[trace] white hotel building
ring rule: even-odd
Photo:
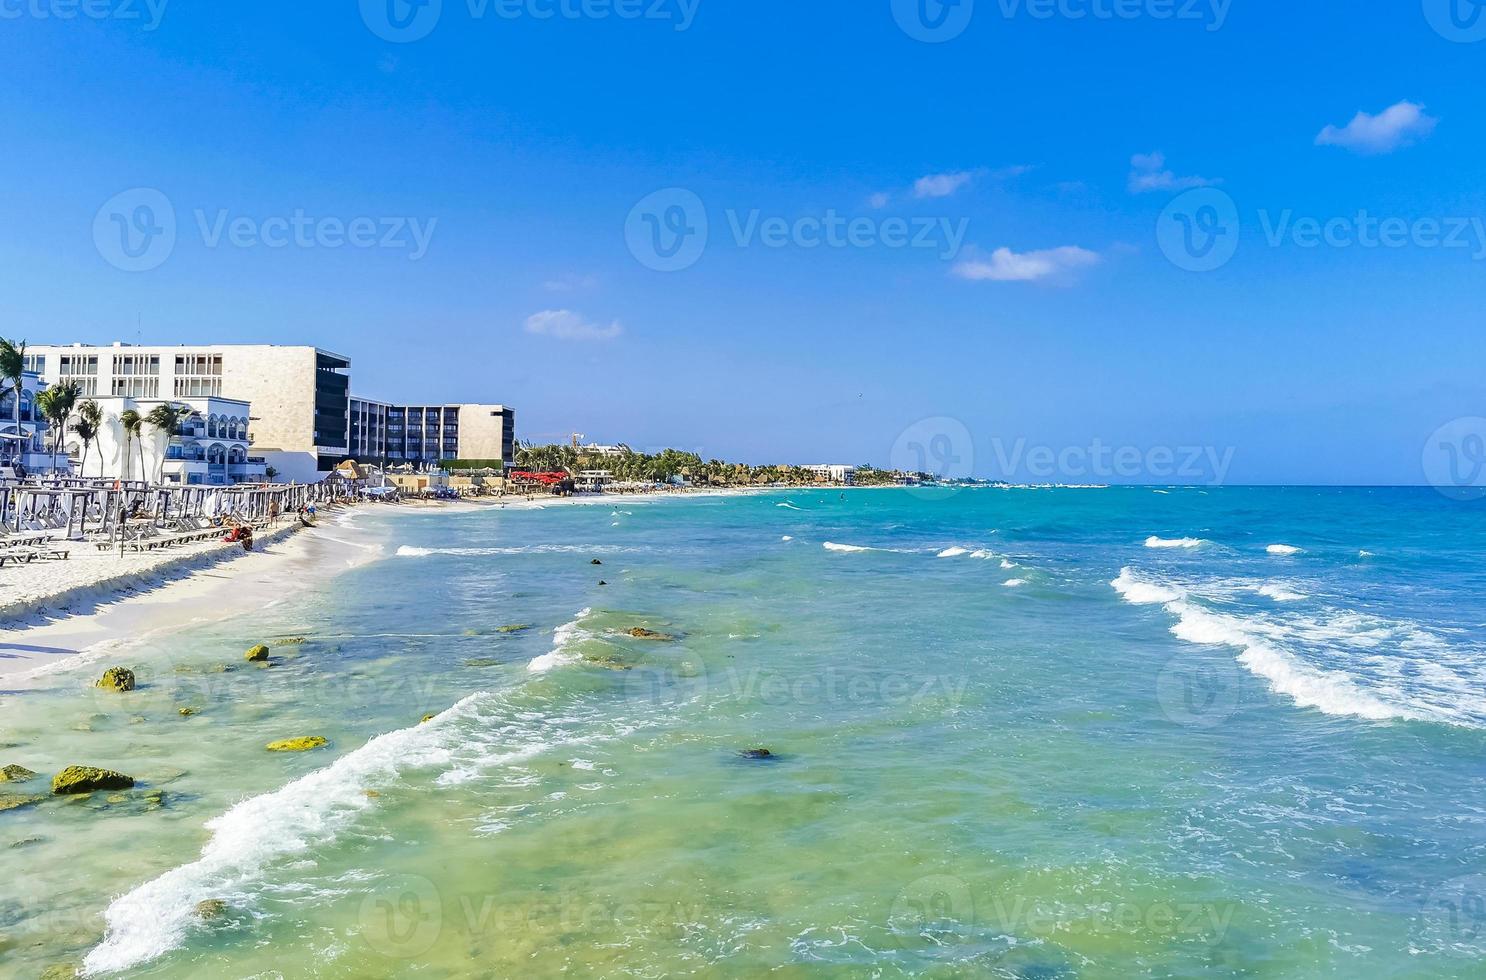
[[[116,343],[110,346],[33,346],[29,350],[36,368],[46,383],[78,382],[84,398],[187,403],[205,419],[204,445],[180,443],[181,463],[226,466],[229,479],[235,466],[245,474],[250,460],[275,468],[280,480],[318,481],[344,459],[378,463],[430,463],[453,458],[515,460],[514,411],[501,405],[464,404],[409,406],[351,398],[349,357],[310,346],[247,345],[139,346]],[[219,420],[218,435],[210,435],[213,417]],[[182,470],[189,476],[198,468],[189,465]],[[203,398],[219,404],[197,404]]]

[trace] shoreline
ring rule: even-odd
[[[116,556],[74,558],[58,566],[87,562],[99,575],[69,575],[64,587],[25,594],[0,606],[0,693],[20,692],[52,673],[66,670],[205,619],[234,615],[280,601],[285,581],[300,589],[318,586],[347,571],[383,557],[382,544],[351,539],[366,532],[353,523],[364,515],[394,518],[501,511],[543,510],[555,506],[594,506],[641,500],[671,500],[738,496],[807,488],[754,488],[691,489],[668,492],[391,504],[325,508],[316,527],[304,529],[287,519],[284,526],[260,534],[255,552],[242,552],[238,546],[215,541],[176,552],[157,552],[120,559]],[[34,564],[15,569],[42,569],[50,566]]]

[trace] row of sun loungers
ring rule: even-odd
[[[219,539],[231,528],[216,525],[206,518],[184,518],[169,522],[164,528],[150,523],[125,527],[120,538],[102,538],[94,542],[98,550],[110,550],[116,543],[121,551],[134,551],[139,552],[204,541]],[[261,531],[270,523],[265,519],[251,522],[240,522]]]
[[[0,568],[7,563],[27,564],[39,558],[49,560],[66,560],[69,556],[68,550],[57,545],[50,535],[33,533],[11,534],[0,533]]]

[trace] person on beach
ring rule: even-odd
[[[269,502],[268,515],[271,527],[272,526],[277,528],[280,514],[280,505],[278,500],[275,499]]]

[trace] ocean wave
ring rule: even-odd
[[[1172,539],[1166,539],[1155,536],[1151,536],[1146,539],[1144,547],[1154,549],[1169,549],[1176,548],[1187,549],[1196,548],[1208,543],[1203,539],[1187,537]]]
[[[789,535],[784,535],[781,537],[781,541],[786,542],[790,542],[794,540],[793,536]]]
[[[1027,579],[1010,579],[1003,583],[1004,587],[1013,588],[1017,588],[1027,584]]]
[[[804,510],[791,502],[786,501],[776,503],[776,507],[784,508],[799,511]]]
[[[1020,567],[1007,559],[1002,559],[999,566],[1004,570],[1011,570]]]
[[[1290,556],[1302,553],[1302,549],[1298,547],[1286,544],[1272,544],[1266,547],[1267,553],[1278,556]]]
[[[962,556],[970,554],[970,549],[958,546],[954,546],[945,549],[939,552],[936,557],[941,558],[949,558]]]
[[[528,663],[528,671],[535,673],[544,673],[564,664],[576,662],[582,658],[568,648],[575,642],[591,636],[581,625],[583,620],[592,613],[591,608],[585,608],[579,612],[573,620],[558,627],[554,632],[553,648],[548,653],[538,656]]]
[[[276,791],[249,798],[205,824],[211,835],[198,860],[175,868],[114,900],[104,914],[106,930],[103,940],[85,956],[82,973],[89,976],[124,970],[151,961],[180,945],[199,922],[193,911],[200,901],[240,893],[274,861],[307,851],[331,839],[373,804],[365,790],[391,781],[400,769],[445,764],[450,760],[455,743],[445,719],[471,713],[492,695],[482,692],[470,695],[427,724],[390,732],[374,738],[326,767],[295,780]]]
[[[1138,605],[1158,604],[1177,619],[1170,631],[1181,640],[1202,645],[1223,645],[1239,648],[1238,662],[1266,683],[1273,692],[1326,714],[1380,721],[1397,720],[1430,721],[1476,728],[1486,727],[1480,691],[1486,677],[1479,651],[1459,651],[1419,624],[1341,609],[1242,614],[1214,608],[1204,602],[1231,602],[1230,588],[1222,582],[1214,584],[1214,599],[1203,595],[1203,586],[1187,586],[1141,574],[1126,566],[1111,584],[1128,602]],[[1281,586],[1271,590],[1301,596]]]
[[[1304,600],[1306,596],[1282,584],[1276,583],[1263,583],[1256,588],[1257,593],[1279,602],[1290,602]]]
[[[857,553],[878,550],[869,547],[836,543],[827,541],[822,544],[826,550],[841,553]]]

